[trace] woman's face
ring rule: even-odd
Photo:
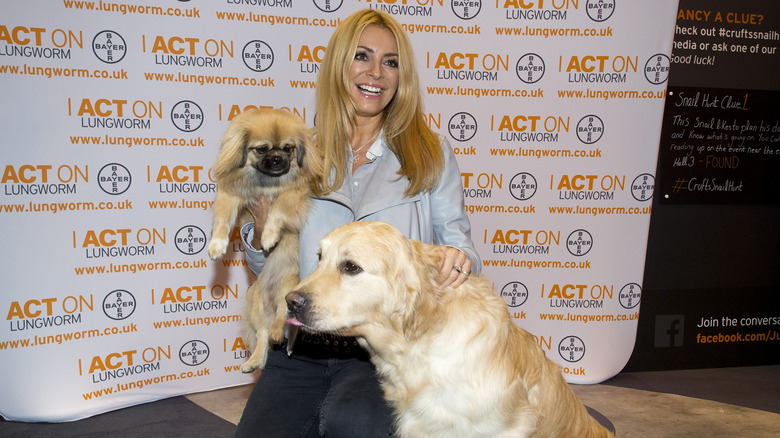
[[[349,70],[349,89],[359,117],[373,117],[381,115],[397,91],[399,76],[397,43],[393,35],[388,29],[373,25],[367,27],[362,33],[358,43],[353,61]]]

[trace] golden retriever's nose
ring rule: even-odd
[[[304,308],[307,302],[307,298],[304,294],[297,292],[290,292],[285,297],[289,311],[293,312],[298,311]]]

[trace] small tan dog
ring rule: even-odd
[[[239,217],[250,221],[247,208],[263,196],[275,198],[267,217],[261,237],[261,245],[269,254],[259,276],[246,292],[247,341],[252,352],[251,356],[241,367],[241,372],[248,373],[264,366],[267,358],[268,340],[275,343],[282,342],[286,311],[285,296],[299,281],[298,255],[300,230],[305,222],[310,203],[312,177],[322,172],[322,159],[311,147],[311,132],[298,117],[287,111],[266,109],[247,110],[237,116],[228,127],[221,141],[221,149],[213,168],[218,187],[214,209],[212,234],[208,252],[212,259],[223,257],[228,245],[230,232]]]
[[[309,331],[355,336],[368,352],[376,368],[386,398],[395,410],[397,435],[404,438],[503,438],[544,437],[569,438],[610,437],[614,436],[592,418],[565,381],[558,365],[548,359],[530,334],[514,324],[503,301],[495,295],[491,282],[482,276],[473,275],[457,289],[440,287],[438,280],[439,248],[407,239],[391,225],[377,222],[355,222],[332,231],[320,242],[320,265],[287,296],[290,323]]]

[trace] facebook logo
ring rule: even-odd
[[[683,347],[684,331],[684,315],[656,315],[655,336],[655,348],[678,347]]]

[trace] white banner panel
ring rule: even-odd
[[[205,251],[216,187],[210,171],[221,135],[232,117],[249,107],[263,106],[289,109],[314,126],[313,88],[327,41],[337,23],[353,11],[367,7],[386,10],[404,24],[414,43],[429,125],[450,138],[460,163],[475,242],[490,276],[518,324],[533,333],[549,357],[561,364],[569,382],[596,383],[618,374],[631,354],[636,330],[654,175],[677,1],[498,0],[494,3],[456,0],[340,1],[257,0],[136,2],[63,0],[59,2],[4,2],[0,33],[3,150],[0,213],[6,251],[2,261],[6,285],[0,294],[5,323],[0,329],[0,413],[8,419],[22,421],[70,421],[106,411],[171,396],[252,382],[256,376],[237,371],[249,353],[240,335],[243,294],[253,277],[246,267],[237,233],[224,261],[210,262]]]

